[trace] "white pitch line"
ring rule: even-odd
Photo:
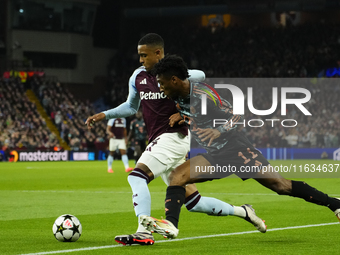
[[[0,194],[2,192],[12,192],[33,193],[97,193],[102,194],[100,193],[121,194],[132,194],[131,190],[126,192],[122,191],[89,191],[69,190],[0,190]],[[203,194],[227,195],[236,196],[242,195],[249,196],[278,196],[278,194],[273,192],[269,193],[231,193],[211,192],[203,192]],[[156,192],[152,192],[152,191],[149,193],[156,194],[165,194],[165,192],[160,192],[162,191]],[[340,196],[340,194],[328,194],[329,196],[338,197]]]
[[[41,252],[36,253],[20,254],[23,255],[45,255],[49,254],[68,253],[82,251],[96,250],[103,249],[122,247],[125,247],[122,245],[108,245],[106,246],[102,246],[90,247],[74,249],[62,250],[57,251]],[[156,243],[173,242],[183,241],[190,240],[207,238],[218,237],[230,236],[247,234],[258,233],[258,232],[259,231],[255,230],[254,231],[236,232],[232,233],[218,234],[214,235],[210,235],[191,237],[175,239],[165,240],[156,241]],[[293,226],[280,228],[275,228],[267,230],[267,232],[278,231],[282,230],[297,229],[315,227],[332,225],[339,224],[338,222],[334,222],[330,223],[326,223],[316,224],[297,226]]]
[[[65,190],[0,190],[0,192],[4,191],[8,192],[13,192],[32,193],[107,193],[114,194],[118,193],[123,194],[132,194],[132,192],[130,191],[125,191],[127,192],[121,191],[93,191]],[[266,196],[271,195],[278,196],[278,194],[271,192],[273,193],[230,193],[212,192],[204,192],[204,194],[208,194],[225,195],[247,195]],[[165,194],[165,192],[160,192],[162,191],[156,192],[152,192],[152,191],[149,193],[158,194]]]

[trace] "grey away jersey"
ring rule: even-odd
[[[196,141],[210,153],[212,153],[226,146],[230,138],[233,134],[238,125],[235,123],[243,121],[243,117],[239,115],[234,115],[233,113],[231,104],[226,100],[222,98],[219,99],[215,92],[207,84],[194,82],[190,82],[190,94],[185,98],[178,98],[175,100],[177,108],[187,125],[189,125],[192,136]],[[221,132],[221,136],[212,142],[211,146],[207,147],[209,139],[203,143],[196,133],[197,128],[204,129],[208,128],[217,129]],[[202,95],[206,95],[207,99],[207,115],[201,115],[201,109]],[[225,120],[226,123],[222,125],[217,125],[214,127],[213,119],[220,119]],[[210,96],[214,96],[214,99]]]

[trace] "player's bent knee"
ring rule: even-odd
[[[183,186],[188,183],[189,179],[188,179],[186,174],[181,172],[178,172],[175,170],[170,174],[169,179],[170,186]]]
[[[180,177],[179,179],[178,176],[177,176],[172,172],[169,177],[169,182],[170,186],[182,186],[181,183]]]
[[[127,178],[130,185],[134,185],[139,182],[146,182],[147,184],[151,181],[150,180],[149,176],[145,173],[141,171],[136,171],[136,169],[135,168],[128,176],[128,178]]]

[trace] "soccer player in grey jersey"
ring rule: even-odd
[[[196,82],[188,81],[188,75],[187,68],[182,58],[174,55],[168,55],[155,65],[154,70],[161,89],[166,95],[175,100],[178,109],[184,121],[191,126],[192,136],[209,152],[204,154],[194,157],[175,169],[170,176],[170,184],[167,189],[165,204],[166,210],[166,220],[159,220],[152,217],[143,217],[142,224],[148,229],[171,238],[175,238],[178,234],[178,222],[180,213],[180,209],[185,199],[185,185],[191,183],[208,181],[212,177],[202,176],[191,176],[190,167],[218,165],[223,166],[233,165],[238,169],[245,165],[250,166],[263,166],[263,168],[271,168],[269,163],[258,150],[255,149],[242,132],[238,132],[234,124],[240,120],[242,116],[232,115],[232,109],[229,103],[222,98],[213,98],[217,100],[221,99],[219,107],[215,106],[213,100],[207,100],[209,115],[202,115],[200,107],[202,95],[210,95],[215,92],[207,86]],[[285,179],[278,173],[274,171],[265,172],[255,173],[251,177],[264,186],[276,192],[280,195],[287,195],[300,198],[312,203],[325,206],[332,210],[340,221],[340,199],[333,198],[301,181],[294,181]],[[208,119],[216,119],[214,118],[233,120],[224,125],[217,128],[212,127]],[[249,175],[243,175],[239,170],[236,174],[244,180],[250,177]],[[232,174],[231,172],[222,177]],[[174,122],[179,121],[178,117]]]
[[[140,223],[140,218],[144,216],[150,216],[151,212],[151,198],[147,183],[160,176],[167,185],[169,184],[169,175],[174,168],[185,162],[185,157],[190,148],[187,133],[188,131],[186,125],[177,125],[169,126],[169,118],[174,114],[178,113],[174,102],[166,97],[160,90],[155,76],[150,72],[156,63],[164,57],[164,43],[162,38],[156,34],[148,34],[141,38],[138,44],[138,52],[142,66],[135,70],[129,81],[129,94],[126,102],[113,109],[90,116],[85,122],[90,129],[95,122],[105,119],[126,117],[135,114],[141,104],[145,123],[149,139],[149,144],[139,159],[134,170],[128,175],[128,181],[131,187],[133,194],[132,199],[135,212],[138,219],[138,226],[136,234],[126,235],[120,235],[115,237],[116,241],[123,244],[145,244],[149,245],[154,243],[154,239],[150,231],[146,230]],[[233,215],[241,217],[252,223],[259,231],[266,232],[266,227],[261,219],[255,215],[254,211],[249,205],[239,206],[233,206],[220,200],[213,198],[200,196],[195,185],[188,185],[186,188],[186,199],[185,203],[188,210],[192,212],[200,212],[220,216]],[[204,80],[205,76],[203,72],[198,70],[189,70],[190,79],[198,81]]]
[[[201,147],[205,147],[208,153],[216,153],[227,144],[237,126],[236,125],[229,124],[243,121],[243,116],[239,115],[233,115],[232,111],[232,107],[230,103],[222,98],[220,98],[221,102],[216,108],[213,101],[214,100],[207,100],[208,105],[207,108],[209,109],[216,110],[213,112],[209,111],[209,115],[201,115],[201,98],[203,94],[210,95],[204,92],[208,90],[214,90],[212,87],[206,84],[198,82],[192,82],[192,86],[190,86],[190,92],[188,96],[184,98],[173,95],[168,96],[173,98],[177,104],[180,114],[187,125],[192,127],[191,135]],[[218,140],[211,140],[211,144],[209,141],[200,139],[201,132],[195,132],[197,128],[202,129],[214,129],[212,119],[223,119],[227,124],[218,126],[217,130],[221,135]],[[163,91],[166,90],[162,86]]]

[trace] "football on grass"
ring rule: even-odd
[[[68,214],[64,214],[57,218],[54,223],[53,226],[52,230],[55,237],[58,241],[63,242],[74,242],[78,240],[81,235],[82,231],[82,226],[79,220],[75,216]]]

